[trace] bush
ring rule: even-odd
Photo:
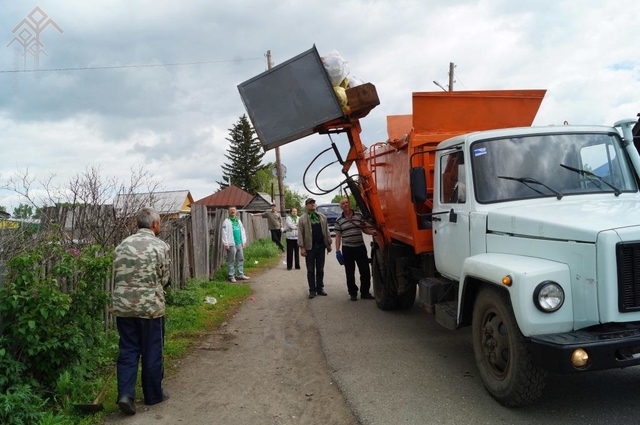
[[[24,384],[13,386],[7,389],[5,393],[0,393],[0,423],[10,425],[30,425],[40,423],[43,416],[43,409],[45,402],[41,397],[34,393],[29,385]]]
[[[103,290],[103,283],[110,273],[112,262],[111,254],[105,254],[96,247],[89,247],[82,249],[65,249],[57,240],[51,239],[14,257],[7,263],[4,287],[0,289],[0,314],[4,320],[0,341],[0,372],[0,392],[17,383],[26,383],[41,391],[54,391],[55,383],[63,371],[75,365],[95,362],[90,355],[90,350],[100,349],[104,336],[103,311],[109,300],[109,295]],[[16,370],[21,371],[21,378],[17,378]]]

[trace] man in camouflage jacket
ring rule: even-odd
[[[124,240],[115,250],[114,271],[113,313],[116,317],[117,328],[120,336],[119,347],[120,351],[117,364],[118,392],[118,404],[122,412],[130,415],[135,414],[135,388],[140,357],[142,365],[142,387],[145,405],[152,405],[163,401],[169,397],[162,387],[165,301],[164,287],[169,282],[169,246],[157,237],[160,230],[160,216],[153,208],[144,208],[139,212],[137,220],[138,231]]]

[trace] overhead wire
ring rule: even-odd
[[[73,67],[61,68],[39,69],[11,70],[0,70],[0,73],[17,73],[28,72],[32,73],[41,72],[72,71],[98,70],[119,69],[142,68],[164,67],[179,66],[202,65],[235,62],[241,62],[259,60],[264,62],[264,58],[248,58],[244,59],[236,59],[212,61],[184,62],[153,64],[125,65],[106,66],[88,67]]]

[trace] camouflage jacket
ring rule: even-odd
[[[157,318],[165,315],[165,298],[163,286],[169,281],[169,267],[170,261],[168,244],[156,237],[150,229],[139,229],[137,233],[126,238],[115,250],[114,265],[113,315],[121,317]]]

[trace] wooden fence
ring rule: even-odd
[[[191,278],[203,278],[212,279],[217,270],[226,263],[226,252],[221,242],[222,223],[228,216],[227,210],[216,210],[208,213],[206,206],[192,205],[191,215],[165,223],[162,231],[159,237],[169,244],[171,260],[171,289],[178,290],[184,288],[187,280]],[[239,211],[238,216],[245,228],[248,246],[255,241],[269,236],[267,220],[258,216],[254,217],[249,212]],[[113,319],[107,307],[104,313],[106,329],[112,325]],[[113,278],[103,284],[105,291],[113,292]]]
[[[159,236],[168,243],[171,249],[171,275],[172,287],[176,289],[183,288],[188,278],[212,278],[216,272],[226,262],[226,253],[221,241],[222,222],[228,217],[227,210],[216,210],[208,213],[205,206],[193,205],[190,216],[169,222]],[[256,217],[247,212],[239,211],[238,216],[244,225],[247,236],[247,246],[255,241],[269,236],[266,218]]]
[[[226,260],[225,249],[221,242],[222,223],[227,217],[229,212],[225,209],[208,212],[206,206],[192,205],[191,215],[163,223],[163,228],[159,237],[169,244],[170,248],[171,266],[170,272],[172,289],[177,290],[184,288],[188,278],[200,278],[211,279],[220,267],[224,265]],[[269,236],[269,232],[266,219],[252,216],[249,212],[239,211],[238,216],[245,226],[248,246],[255,241]],[[112,326],[113,320],[107,305],[104,311],[104,321],[106,330]],[[114,287],[113,276],[103,282],[102,287],[107,293],[112,293]],[[0,257],[0,286],[4,273],[4,265]]]

